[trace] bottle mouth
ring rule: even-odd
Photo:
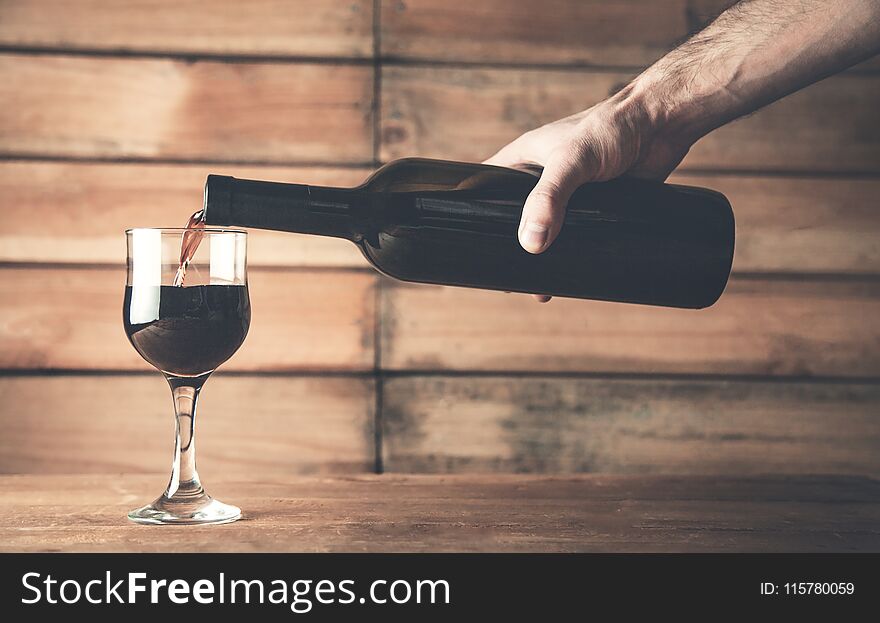
[[[185,232],[197,232],[207,234],[236,234],[247,235],[247,231],[239,229],[209,227],[203,228],[190,228],[180,227],[178,228],[132,228],[125,230],[125,234],[131,234],[138,231],[152,231],[171,234],[181,234]]]
[[[222,226],[231,222],[230,215],[231,211],[233,178],[229,176],[209,174],[206,179],[203,198],[202,217],[204,224],[218,225]]]

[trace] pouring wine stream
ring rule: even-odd
[[[176,274],[172,283],[173,286],[179,287],[184,285],[187,267],[194,256],[204,236],[203,229],[205,228],[204,215],[204,208],[194,213],[189,219],[182,237],[179,264]]]

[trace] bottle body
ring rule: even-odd
[[[584,185],[570,198],[562,230],[552,245],[542,254],[529,254],[518,244],[517,231],[523,205],[538,179],[530,173],[492,166],[406,158],[386,165],[357,189],[330,189],[210,177],[206,189],[205,217],[207,224],[265,228],[345,237],[357,244],[368,261],[383,273],[405,281],[687,308],[703,308],[715,302],[725,288],[732,261],[734,238],[734,219],[728,200],[713,191],[647,181],[624,179]]]

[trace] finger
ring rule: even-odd
[[[567,156],[547,163],[541,177],[525,202],[518,234],[520,243],[526,251],[536,254],[545,251],[557,236],[562,225],[567,204],[573,193],[586,179],[583,166],[574,158]]]
[[[501,149],[489,158],[483,161],[484,164],[506,167],[512,167],[521,162],[521,150],[516,140]]]
[[[552,298],[551,296],[543,295],[533,295],[533,296],[537,302],[541,303],[545,303],[549,302]]]

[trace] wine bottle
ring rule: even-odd
[[[730,272],[734,246],[734,217],[728,200],[721,194],[707,189],[625,178],[581,186],[569,201],[562,230],[551,246],[541,254],[529,254],[518,243],[517,231],[524,202],[538,180],[534,173],[487,165],[409,158],[385,164],[358,188],[334,188],[238,179],[210,174],[206,182],[203,216],[207,225],[247,227],[339,237],[354,242],[374,268],[399,280],[516,292],[686,308],[702,308],[712,305],[723,292]]]

